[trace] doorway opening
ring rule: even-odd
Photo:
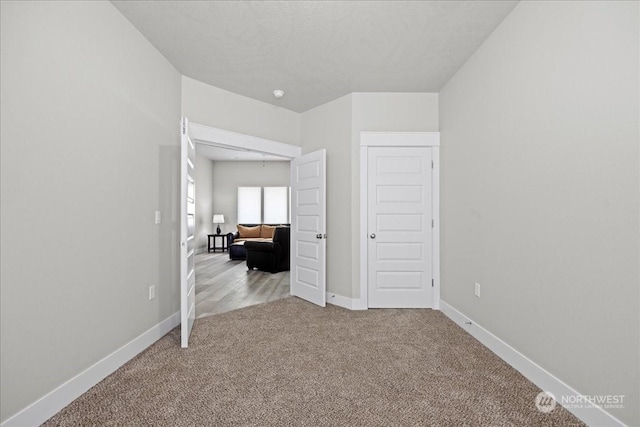
[[[196,235],[195,276],[196,318],[207,316],[290,296],[290,274],[288,270],[273,272],[248,268],[244,248],[239,246],[238,225],[261,227],[263,222],[267,223],[268,216],[259,216],[257,221],[245,221],[247,212],[238,212],[238,197],[241,189],[252,188],[258,192],[258,210],[261,214],[271,208],[263,203],[273,203],[272,194],[281,195],[283,187],[289,188],[291,160],[301,155],[301,147],[191,123],[189,129],[196,146]],[[275,231],[266,227],[261,236],[268,241],[270,236],[265,235]],[[278,225],[288,225],[291,220],[278,217]],[[275,240],[271,233],[271,241]],[[215,229],[220,227],[220,233]]]

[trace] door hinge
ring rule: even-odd
[[[186,133],[186,125],[185,120],[182,120],[182,134],[185,135]]]
[[[434,162],[432,159],[431,164],[432,169],[434,169]]]
[[[432,279],[432,287],[434,287],[434,279]]]
[[[432,218],[432,228],[434,228],[434,221]]]

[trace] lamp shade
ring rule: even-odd
[[[222,214],[214,214],[213,217],[213,223],[223,224],[225,222],[224,219],[224,215]]]

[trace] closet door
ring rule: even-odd
[[[368,147],[367,196],[368,206],[367,219],[368,229],[367,244],[368,308],[429,308],[433,306],[432,277],[432,225],[432,158],[431,147]]]

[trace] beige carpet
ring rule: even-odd
[[[384,310],[350,311],[332,306],[321,308],[292,297],[197,320],[192,335],[190,349],[182,350],[179,345],[179,327],[93,388],[47,422],[46,426],[62,425],[245,426],[502,426],[566,426],[583,424],[559,406],[549,414],[540,413],[533,403],[540,390],[439,312],[430,310]]]

